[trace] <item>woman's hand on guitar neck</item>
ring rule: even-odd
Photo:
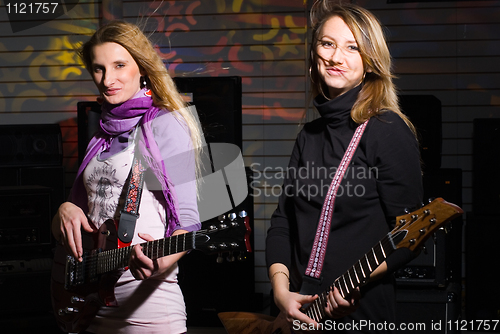
[[[301,323],[312,324],[316,325],[316,322],[300,310],[304,304],[309,304],[319,297],[317,296],[303,295],[289,291],[289,271],[287,267],[280,263],[273,263],[269,269],[269,276],[271,279],[275,303],[280,310],[281,311],[280,318],[286,320],[290,326],[290,328],[299,321]]]
[[[75,257],[78,261],[82,261],[83,251],[81,231],[81,228],[88,232],[93,232],[93,229],[89,223],[87,218],[81,208],[70,202],[65,202],[59,207],[58,211],[54,217],[52,223],[52,231],[55,239],[62,243],[65,248],[67,253]]]
[[[300,324],[307,324],[308,328],[311,324],[314,326],[318,325],[313,319],[309,318],[306,314],[301,311],[301,309],[304,304],[309,304],[319,297],[317,296],[303,295],[293,292],[288,291],[276,292],[275,290],[274,295],[275,302],[284,317],[289,324],[291,328],[297,326],[297,322],[300,322]]]
[[[133,246],[133,247],[129,263],[129,268],[134,278],[138,280],[143,280],[153,278],[163,279],[171,268],[173,264],[177,262],[186,252],[182,252],[173,254],[152,260],[142,252],[142,247],[139,243]],[[146,241],[154,241],[155,239],[151,235],[143,233],[138,233],[139,237]],[[176,235],[188,232],[187,231],[181,230],[177,230],[171,235]]]
[[[352,293],[347,296],[347,300],[342,297],[338,289],[335,286],[334,290],[328,293],[328,299],[326,308],[326,312],[327,316],[334,319],[338,319],[348,315],[355,311],[359,306],[359,301],[361,297],[360,293],[359,288],[355,289]]]

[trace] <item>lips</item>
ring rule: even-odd
[[[119,88],[116,88],[112,89],[108,89],[103,93],[107,96],[112,96],[117,94],[120,90]]]
[[[326,68],[326,71],[332,74],[336,74],[337,75],[345,73],[346,72],[338,68]]]

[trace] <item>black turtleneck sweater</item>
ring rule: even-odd
[[[390,231],[395,217],[404,214],[404,208],[415,208],[423,200],[419,150],[415,136],[401,118],[393,112],[389,111],[370,119],[337,194],[322,275],[323,279],[316,293],[322,292],[355,263]],[[274,263],[282,263],[290,269],[291,290],[300,291],[303,277],[309,258],[322,206],[331,181],[357,126],[350,117],[351,109],[361,88],[359,86],[329,102],[321,97],[314,99],[314,104],[322,117],[305,125],[298,135],[289,164],[289,172],[283,184],[283,189],[278,206],[272,217],[266,241],[266,259],[268,267]],[[360,308],[344,321],[369,320],[377,322],[394,321],[395,298],[391,275],[387,275],[385,279],[363,287]],[[411,258],[409,252],[398,250],[386,259],[390,273]]]

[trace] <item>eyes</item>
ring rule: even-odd
[[[341,50],[351,54],[359,53],[359,48],[356,43],[349,43],[344,46],[340,46],[336,43],[333,41],[326,39],[324,39],[319,41],[318,46],[318,51],[325,50],[334,50],[340,47]]]
[[[104,71],[105,69],[105,67],[103,66],[94,64],[93,67],[93,72],[96,73],[100,73]],[[117,63],[115,63],[114,68],[116,69],[120,69],[125,67],[125,63],[119,62]]]

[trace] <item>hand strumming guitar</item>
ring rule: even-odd
[[[81,208],[70,202],[62,203],[52,221],[52,231],[55,238],[57,240],[63,244],[67,253],[72,255],[81,262],[83,254],[83,250],[81,232],[82,227],[84,231],[93,232],[94,230]]]

